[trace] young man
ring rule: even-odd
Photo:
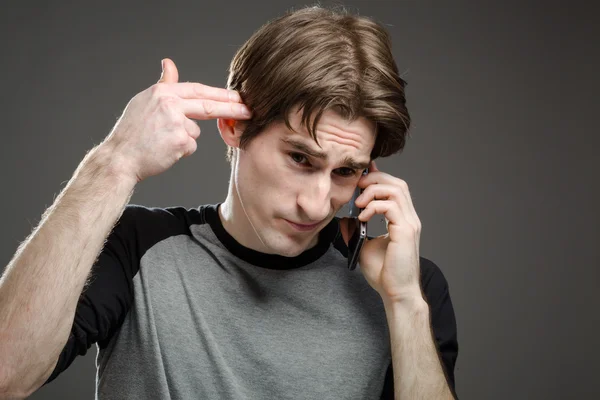
[[[165,58],[160,82],[134,97],[105,141],[88,153],[70,181],[29,238],[20,246],[0,282],[0,397],[23,398],[55,378],[96,342],[98,349],[97,398],[329,399],[452,399],[457,348],[455,318],[445,278],[436,264],[418,255],[421,226],[405,182],[377,169],[373,160],[402,150],[410,123],[404,97],[404,82],[398,75],[385,29],[367,19],[316,8],[306,8],[286,15],[261,27],[238,52],[231,63],[228,90],[179,82],[175,63]],[[195,151],[200,130],[192,120],[216,118],[232,169],[228,196],[222,203],[194,208],[151,208],[127,204],[137,182],[160,173]],[[366,222],[376,214],[386,217],[388,234],[367,240],[360,255],[360,267],[350,272],[346,267],[348,224],[334,215],[350,199],[356,186],[365,190],[355,203],[365,209],[358,218]]]

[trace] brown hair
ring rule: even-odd
[[[410,124],[410,117],[407,110],[404,90],[406,83],[399,75],[391,50],[391,39],[385,28],[367,17],[350,15],[345,9],[332,10],[315,6],[292,11],[262,26],[236,53],[230,65],[227,87],[239,92],[243,101],[253,112],[252,120],[244,121],[245,128],[240,140],[240,148],[244,149],[252,139],[273,122],[284,121],[288,128],[292,129],[288,118],[293,107],[298,106],[302,111],[302,123],[318,145],[315,129],[324,110],[333,109],[348,121],[363,117],[376,123],[376,139],[370,158],[386,157],[400,151],[404,148]],[[231,162],[234,154],[234,149],[228,145],[227,160]]]

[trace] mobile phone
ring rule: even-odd
[[[367,235],[367,222],[359,221],[358,216],[363,209],[356,206],[355,201],[358,196],[363,192],[363,188],[356,187],[352,198],[350,201],[350,208],[349,215],[350,219],[349,228],[348,257],[348,269],[353,270],[356,268],[361,250]],[[363,175],[368,174],[368,168],[363,171]]]

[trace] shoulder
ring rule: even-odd
[[[135,204],[128,204],[114,227],[129,230],[134,230],[140,233],[149,234],[155,231],[161,231],[165,234],[171,234],[180,231],[185,231],[192,224],[204,223],[204,218],[201,212],[203,206],[196,208],[185,208],[180,206],[168,207],[151,207]]]
[[[441,268],[436,263],[429,259],[420,256],[420,277],[421,287],[427,301],[433,312],[437,312],[451,308],[447,304],[451,304],[449,284]]]
[[[151,207],[135,204],[131,204],[126,206],[122,214],[113,228],[107,240],[107,247],[119,243],[124,247],[137,250],[139,257],[155,244],[173,236],[190,234],[190,225],[205,223],[201,211],[203,207],[189,209],[181,206],[169,207]]]
[[[128,204],[125,208],[117,224],[125,223],[148,227],[159,224],[179,224],[187,222],[194,223],[201,222],[202,218],[201,212],[202,206],[198,208],[186,208],[181,206],[165,207],[152,207],[136,204]]]
[[[434,291],[447,289],[448,285],[447,279],[441,269],[436,263],[429,259],[424,257],[420,257],[420,276],[422,287],[424,291]]]

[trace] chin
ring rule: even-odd
[[[293,257],[297,256],[303,252],[306,248],[306,246],[291,242],[283,243],[281,241],[277,241],[269,244],[272,251],[275,254],[287,257]]]
[[[287,257],[295,257],[299,255],[307,249],[309,245],[312,240],[306,241],[298,241],[292,240],[290,237],[284,236],[283,237],[279,237],[274,240],[270,241],[269,246],[272,252],[275,254]]]
[[[304,250],[303,249],[297,250],[299,249],[289,249],[286,251],[277,251],[277,254],[282,256],[289,257],[295,257],[301,254]]]

